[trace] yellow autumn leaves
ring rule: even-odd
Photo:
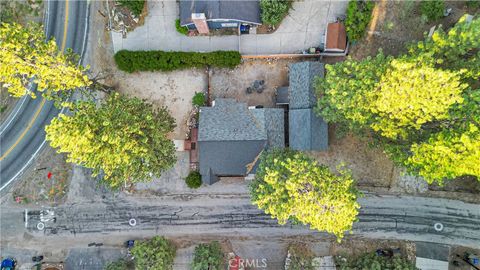
[[[84,68],[78,66],[70,60],[71,55],[59,53],[55,40],[46,41],[45,35],[41,26],[37,24],[30,24],[24,27],[15,23],[10,24],[4,23],[0,25],[0,81],[12,96],[19,97],[28,94],[35,98],[35,94],[30,89],[29,85],[35,82],[39,91],[47,90],[54,92],[73,89],[87,86],[92,83],[84,73]]]

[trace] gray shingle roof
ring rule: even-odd
[[[276,93],[275,100],[276,98],[276,103],[277,105],[282,104],[289,104],[289,97],[288,90],[288,86],[285,86],[277,88]]]
[[[256,140],[266,140],[267,138],[266,130],[264,128],[264,124],[258,120],[248,108],[245,103],[239,103],[232,99],[216,99],[214,107],[202,107],[200,110],[198,141],[233,141]]]
[[[289,64],[289,109],[302,109],[313,108],[317,102],[315,93],[314,82],[316,76],[323,77],[324,75],[324,64],[320,62],[300,62],[300,63]]]
[[[249,170],[248,165],[254,162],[256,158],[265,147],[273,147],[280,148],[284,147],[284,113],[283,109],[275,109],[271,108],[259,109],[249,109],[245,103],[239,103],[232,99],[216,99],[214,107],[202,107],[200,113],[198,139],[199,159],[200,172],[205,183],[212,183],[218,180],[218,175],[229,176],[234,176],[245,175]]]
[[[254,23],[261,25],[259,0],[238,1],[232,0],[205,0],[201,1],[193,0],[180,0],[179,6],[181,25],[184,25],[192,23],[191,18],[191,13],[205,13],[207,20],[218,19],[235,20]]]
[[[324,122],[322,118],[318,117],[312,109],[297,109],[289,111],[289,146],[291,149],[305,151],[315,150],[320,151],[324,151],[328,149],[328,126],[326,122]]]

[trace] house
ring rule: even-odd
[[[240,1],[230,0],[226,1],[222,0],[205,0],[201,1],[193,0],[179,0],[180,20],[180,24],[192,30],[196,29],[202,34],[208,34],[210,29],[233,28],[237,28],[241,25],[261,25],[259,0]]]
[[[250,108],[244,103],[237,102],[233,99],[217,99],[212,103],[212,107],[202,107],[200,110],[198,136],[197,142],[199,155],[199,169],[203,183],[212,184],[218,181],[220,177],[245,176],[255,171],[258,159],[262,151],[267,148],[283,148],[285,144],[284,129],[284,110],[273,108]]]
[[[290,149],[305,151],[324,151],[328,149],[328,126],[326,122],[314,112],[314,108],[317,102],[317,98],[315,94],[315,90],[314,83],[317,76],[324,77],[324,64],[319,62],[302,62],[289,65],[289,86],[287,92],[284,87],[277,89],[277,105],[282,105],[288,102],[288,140]]]

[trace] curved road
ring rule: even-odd
[[[29,97],[24,97],[19,100],[11,114],[0,126],[0,191],[7,190],[11,183],[20,176],[31,163],[45,145],[45,132],[44,127],[55,117],[59,114],[60,110],[54,106],[52,101],[47,101],[39,95],[35,100]],[[48,38],[55,37],[59,48],[63,51],[71,47],[74,52],[82,56],[86,43],[88,23],[88,5],[87,1],[69,1],[48,1],[46,9],[45,31]]]

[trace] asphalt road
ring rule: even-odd
[[[40,151],[46,145],[45,138],[45,126],[55,117],[59,114],[60,110],[53,105],[53,102],[45,100],[40,94],[36,99],[25,97],[21,98],[17,103],[11,114],[0,126],[0,191],[6,191],[11,183],[20,176],[31,163]],[[86,43],[88,23],[88,5],[87,1],[49,1],[46,3],[47,9],[45,24],[45,29],[47,37],[55,37],[59,48],[63,51],[70,47],[77,54],[82,55]],[[32,89],[36,89],[34,85]]]
[[[130,238],[150,237],[157,234],[175,237],[190,235],[223,235],[271,237],[298,235],[307,235],[313,239],[317,237],[325,237],[325,234],[309,230],[299,225],[289,225],[281,226],[250,203],[248,196],[240,197],[200,195],[187,194],[168,198],[157,197],[138,199],[131,198],[66,204],[53,209],[57,218],[56,222],[45,222],[46,228],[43,232],[36,229],[39,220],[37,215],[30,215],[27,228],[25,228],[22,208],[12,207],[2,207],[0,222],[2,242],[23,243],[26,231],[31,241],[25,242],[27,246],[43,245],[54,242],[57,248],[65,244],[69,247],[83,246],[90,241],[110,241],[113,245]],[[353,235],[378,239],[387,238],[429,242],[480,248],[480,206],[453,200],[405,196],[401,197],[368,195],[360,200],[362,207],[358,223],[354,225]],[[433,225],[438,222],[443,224],[443,231],[436,231]],[[136,221],[136,226],[130,226],[129,221],[133,217]]]

